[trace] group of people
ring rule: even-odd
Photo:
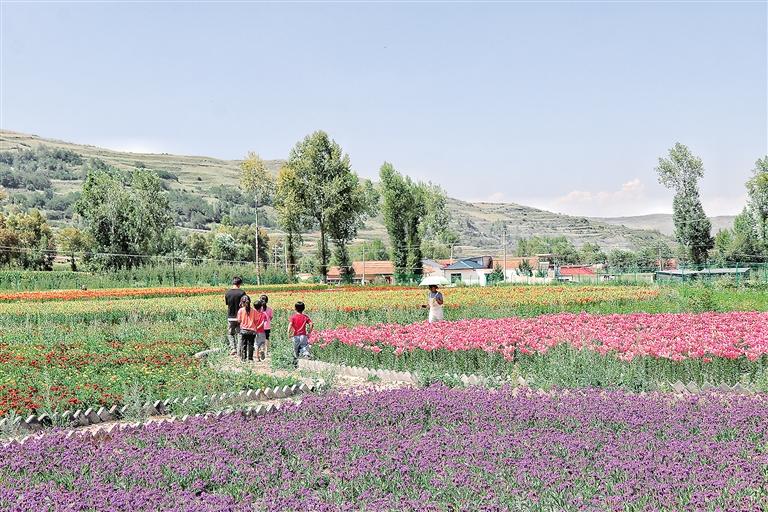
[[[254,361],[254,354],[259,361],[265,360],[269,351],[269,344],[273,311],[268,305],[268,295],[261,295],[258,301],[252,303],[251,299],[242,288],[242,278],[235,276],[232,281],[232,287],[226,292],[224,297],[228,312],[227,320],[228,324],[227,333],[230,355],[238,355],[242,361]],[[288,335],[293,338],[293,346],[294,360],[309,355],[309,336],[312,330],[312,320],[304,313],[305,307],[304,302],[297,302],[294,307],[295,312],[290,318],[288,328]]]
[[[227,323],[228,321],[227,333],[230,355],[238,355],[242,361],[254,361],[254,354],[260,362],[268,356],[273,310],[268,304],[269,300],[268,295],[262,295],[254,304],[242,288],[242,278],[235,276],[232,281],[232,287],[225,292],[225,301],[228,311]],[[289,318],[287,334],[293,339],[293,347],[294,363],[299,357],[309,357],[309,337],[313,329],[312,320],[304,313],[306,304],[297,301],[294,306],[295,313]],[[429,323],[442,321],[444,298],[436,285],[429,285],[428,303],[421,306],[429,309]]]

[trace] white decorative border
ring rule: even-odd
[[[213,405],[232,405],[258,401],[286,398],[294,395],[312,392],[318,387],[314,384],[310,385],[303,383],[290,386],[247,390],[213,395],[204,395],[153,401],[144,403],[140,409],[149,417],[167,415],[172,409],[176,404],[187,405],[204,402]],[[123,405],[122,407],[114,406],[108,409],[104,407],[81,409],[73,411],[67,410],[61,413],[34,415],[30,415],[24,419],[17,417],[12,420],[8,418],[0,419],[0,430],[7,428],[16,428],[32,432],[38,432],[52,425],[59,425],[67,427],[81,427],[123,419],[131,406]]]

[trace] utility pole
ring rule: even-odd
[[[663,271],[662,260],[662,250],[661,245],[659,245],[658,250],[658,251],[659,271]]]
[[[255,247],[256,255],[255,253],[257,285],[260,286],[260,272],[259,249],[260,249],[259,244],[259,234],[258,211],[258,198],[256,202],[255,215],[256,224]]]
[[[289,274],[289,269],[287,257],[287,235],[284,235],[283,249],[284,257],[285,270],[286,274]]]
[[[503,281],[506,282],[507,258],[507,226],[504,222],[503,229]]]
[[[172,269],[173,286],[176,287],[176,282],[175,261],[175,236],[173,236],[171,241],[172,245],[171,261]]]

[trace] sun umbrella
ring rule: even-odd
[[[441,285],[447,285],[451,283],[444,277],[442,276],[430,276],[425,278],[420,282],[420,286]]]

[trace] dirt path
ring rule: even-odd
[[[238,357],[227,355],[220,358],[215,367],[223,371],[234,372],[249,372],[277,377],[293,377],[308,384],[317,382],[324,375],[299,369],[294,370],[272,369],[269,356],[265,361],[242,362]],[[333,388],[342,391],[363,391],[388,390],[409,387],[407,383],[384,382],[348,376],[334,375],[332,384]]]

